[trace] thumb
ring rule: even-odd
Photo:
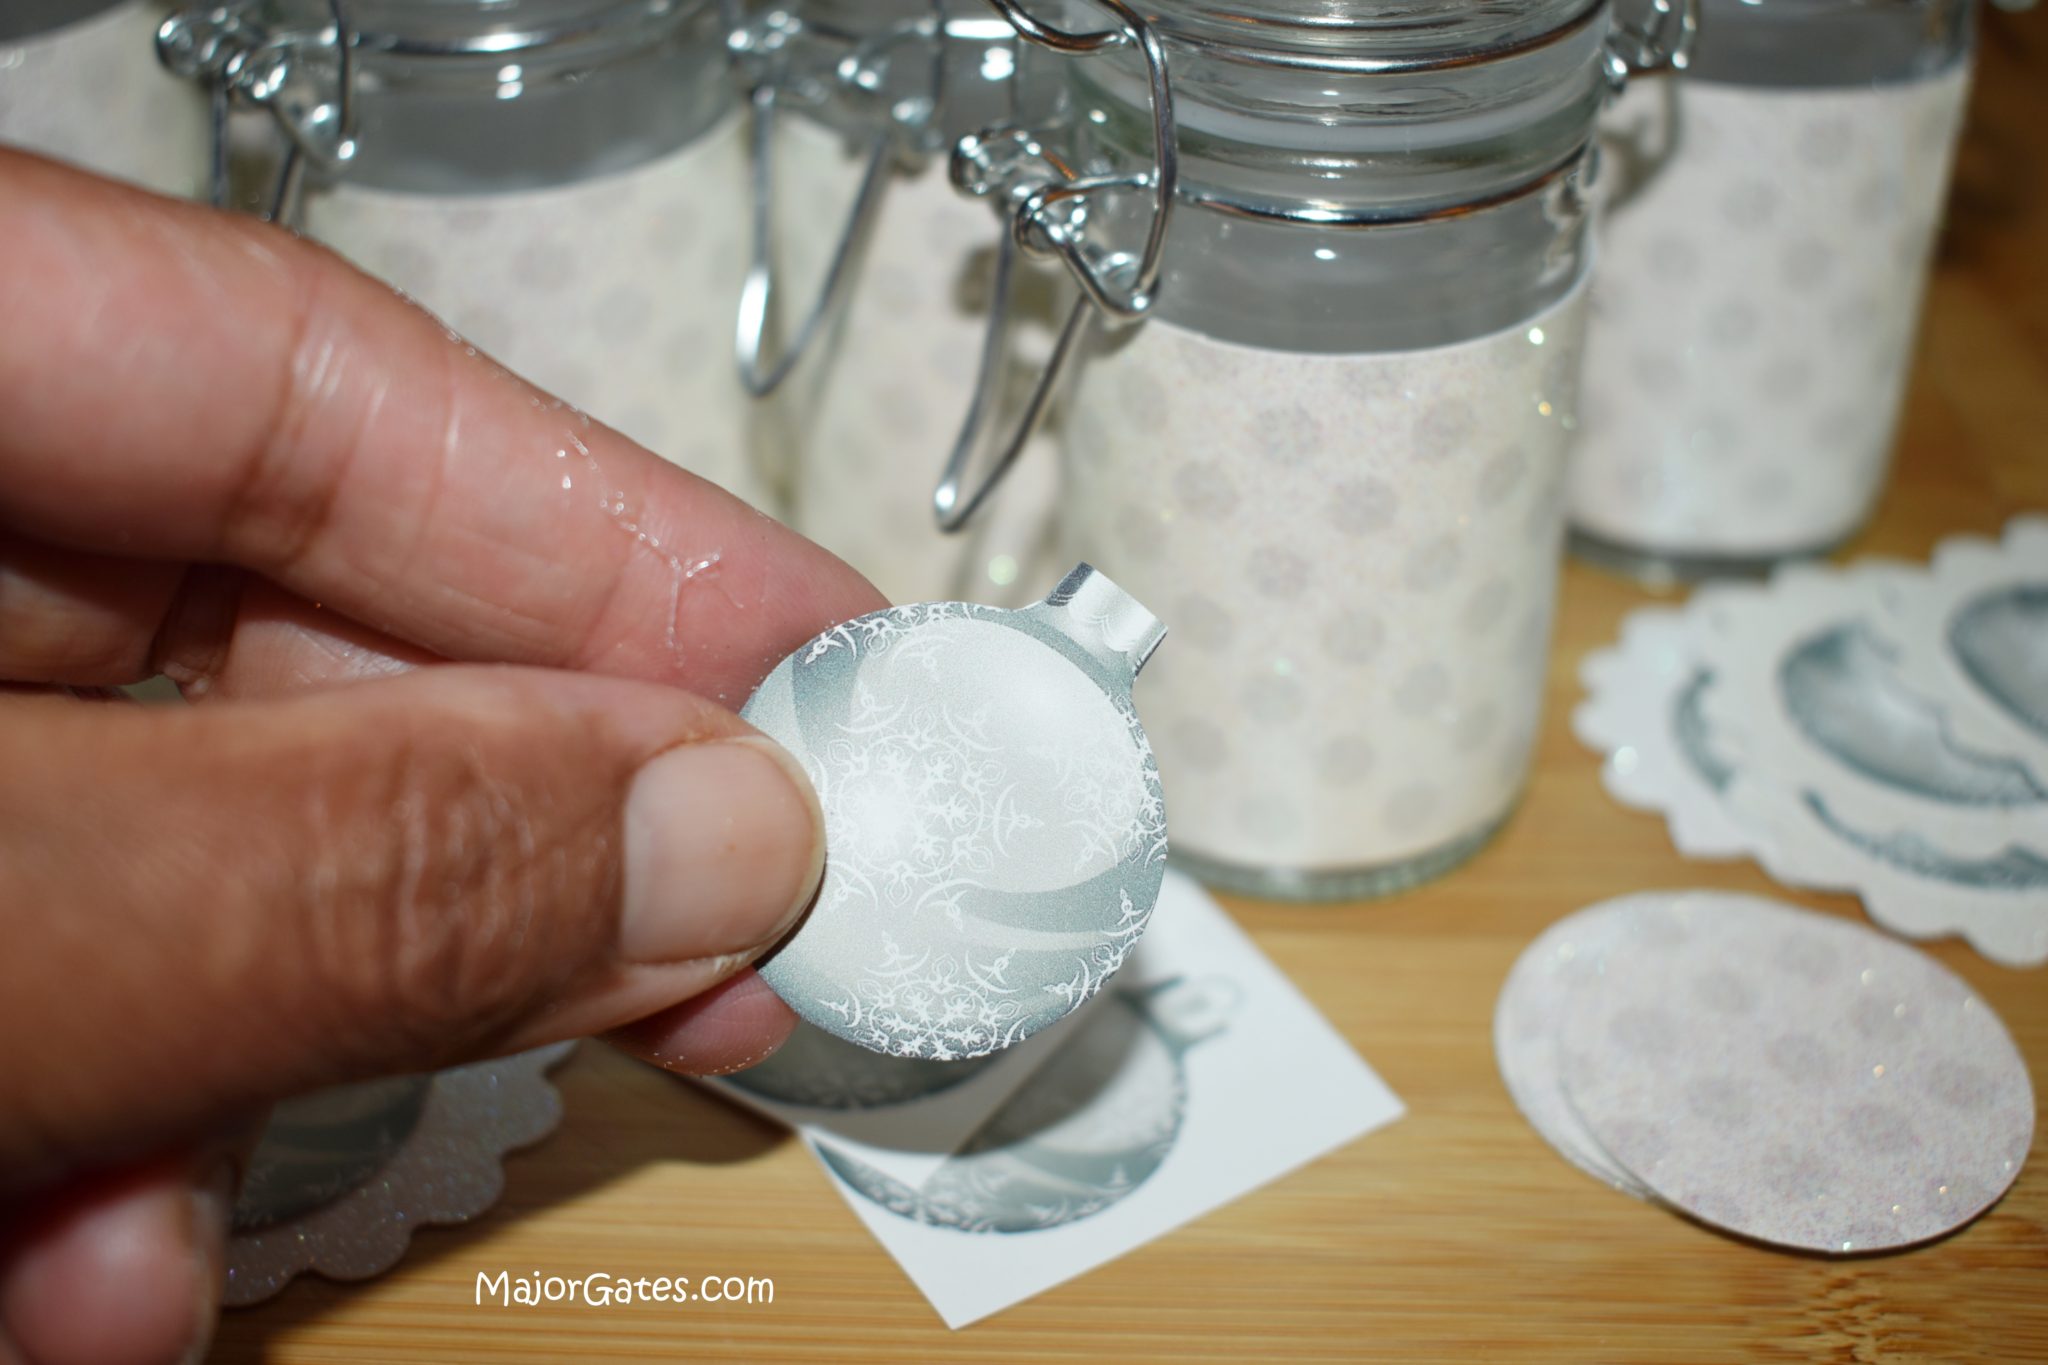
[[[822,875],[823,841],[815,799],[795,762],[721,707],[668,687],[578,674],[444,666],[283,701],[190,708],[117,708],[39,697],[0,697],[0,1088],[0,1186],[186,1137],[283,1095],[378,1074],[420,1070],[617,1026],[667,1008],[721,982],[777,941],[806,906]]]

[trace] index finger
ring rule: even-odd
[[[883,599],[845,564],[714,486],[672,466],[507,373],[387,288],[287,232],[110,184],[24,155],[0,155],[0,525],[78,549],[244,566],[303,596],[446,658],[584,669],[670,682],[736,705],[773,664],[824,626],[877,608]]]

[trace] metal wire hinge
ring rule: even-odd
[[[1165,46],[1149,22],[1121,0],[1094,0],[1119,21],[1115,29],[1075,33],[1045,25],[1012,0],[988,0],[1026,41],[1070,55],[1088,56],[1130,46],[1141,54],[1147,78],[1153,137],[1153,165],[1132,173],[1078,174],[1047,149],[1039,134],[1020,128],[995,128],[960,139],[949,168],[957,189],[1000,204],[1008,222],[999,247],[993,297],[974,394],[934,493],[934,514],[942,531],[960,531],[1013,465],[1049,413],[1087,324],[1098,315],[1111,324],[1132,324],[1154,308],[1179,181],[1177,127]],[[1018,255],[1060,260],[1080,291],[1017,421],[983,458],[1008,366],[1016,265]],[[1153,209],[1143,248],[1135,254],[1090,239],[1091,200],[1108,193],[1148,193]]]
[[[158,28],[158,59],[170,72],[206,87],[212,105],[210,201],[219,208],[229,206],[229,121],[235,108],[266,109],[283,135],[281,156],[262,216],[269,222],[286,217],[308,159],[327,171],[342,168],[355,154],[353,38],[341,0],[327,0],[329,23],[315,29],[271,28],[258,21],[252,0],[231,0],[227,3],[191,7],[173,14]]]

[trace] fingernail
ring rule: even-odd
[[[122,1361],[202,1359],[213,1334],[218,1308],[215,1271],[222,1257],[194,1188],[195,1171],[185,1162],[170,1162],[112,1177],[53,1206],[0,1275],[0,1322],[17,1353],[31,1361],[64,1360]]]
[[[198,1365],[206,1359],[211,1347],[225,1288],[226,1250],[237,1183],[236,1162],[224,1156],[207,1167],[192,1191],[193,1213],[193,1240],[197,1269],[197,1302],[198,1326],[192,1345],[181,1359],[184,1365]]]
[[[625,812],[625,891],[620,950],[634,963],[659,964],[754,952],[772,946],[808,905],[822,874],[824,852],[821,820],[811,787],[793,759],[765,738],[746,738],[675,748],[645,765],[632,783]]]

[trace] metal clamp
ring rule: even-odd
[[[172,73],[205,86],[212,102],[210,202],[227,208],[230,196],[228,165],[229,117],[237,105],[267,110],[283,133],[282,156],[262,218],[274,222],[286,217],[308,158],[326,169],[338,169],[354,157],[354,37],[341,0],[326,0],[330,24],[315,30],[270,30],[255,20],[252,0],[233,0],[229,3],[191,7],[167,18],[157,32],[159,62]]]
[[[879,126],[869,143],[859,187],[833,250],[820,291],[804,312],[779,357],[764,360],[777,286],[772,237],[775,219],[773,161],[774,127],[779,105],[793,95],[782,51],[801,29],[801,21],[777,12],[756,25],[734,29],[728,45],[742,69],[753,67],[748,83],[751,119],[752,256],[744,284],[737,321],[736,352],[742,384],[752,396],[763,399],[780,387],[843,306],[853,260],[877,213],[891,167],[898,156],[918,150],[944,96],[945,0],[931,0],[929,16],[913,23],[894,26],[850,51],[836,66],[831,90],[868,93],[879,87],[878,68],[892,50],[912,42],[930,44],[931,84],[926,98],[897,101],[882,112]],[[829,91],[796,91],[795,97],[815,104],[829,97]]]
[[[975,197],[992,198],[1008,206],[1009,230],[1001,237],[989,321],[970,407],[934,493],[934,513],[941,531],[960,531],[1007,473],[1044,420],[1093,312],[1116,325],[1144,318],[1154,305],[1179,179],[1177,129],[1166,49],[1152,25],[1123,0],[1093,0],[1118,19],[1119,28],[1074,34],[1043,23],[1012,0],[987,0],[1025,40],[1064,54],[1087,56],[1129,46],[1140,52],[1147,72],[1155,160],[1151,169],[1129,174],[1077,175],[1025,129],[999,128],[963,138],[955,148],[950,169],[955,186]],[[1015,427],[1001,439],[980,480],[968,489],[969,474],[987,441],[1009,356],[1009,322],[1017,257],[1059,258],[1080,290]],[[1107,192],[1151,190],[1153,211],[1143,250],[1139,255],[1100,247],[1086,238],[1090,200]]]
[[[1683,72],[1688,67],[1696,43],[1700,21],[1701,0],[1653,0],[1649,20],[1639,25],[1617,23],[1609,37],[1605,57],[1605,69],[1611,86],[1618,93],[1631,78]]]

